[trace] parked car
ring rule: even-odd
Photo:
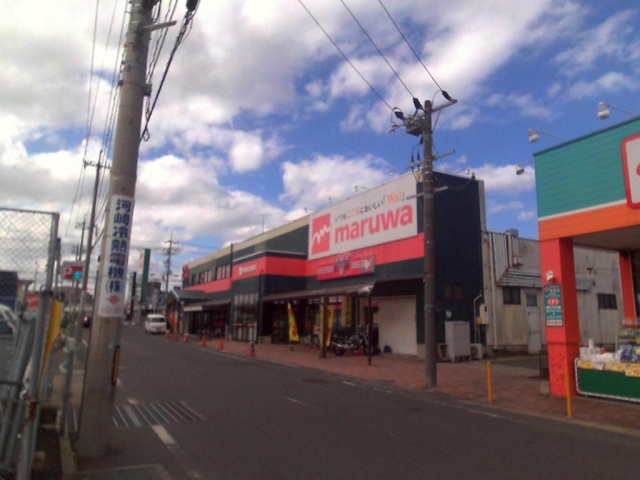
[[[10,335],[14,334],[17,328],[18,323],[18,319],[16,315],[13,310],[6,306],[0,303],[0,335]]]
[[[166,320],[164,316],[160,314],[150,314],[147,315],[144,323],[145,333],[165,333],[167,330],[166,324]]]

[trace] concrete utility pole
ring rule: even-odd
[[[80,458],[97,458],[107,454],[110,446],[111,419],[114,406],[120,348],[120,328],[125,308],[125,289],[128,257],[133,215],[139,146],[144,97],[149,94],[149,86],[145,83],[147,61],[152,19],[152,9],[158,0],[133,0],[130,21],[126,39],[117,122],[105,225],[97,281],[93,323],[91,332],[82,404],[82,422],[80,426],[77,453]]]
[[[433,164],[434,158],[433,154],[432,121],[431,115],[433,110],[431,101],[427,100],[424,105],[425,116],[423,123],[422,134],[424,150],[424,163],[422,169],[423,199],[424,262],[424,325],[425,347],[425,384],[427,388],[433,388],[437,386],[437,370],[436,365],[437,359],[436,322],[437,317],[435,306],[436,299],[435,290],[435,229],[434,225],[435,217],[434,203]]]
[[[423,110],[424,115],[419,115],[417,110],[414,117],[402,118],[408,133],[422,138],[424,150],[421,170],[423,194],[423,215],[424,257],[423,277],[424,289],[424,330],[425,352],[425,387],[430,388],[437,387],[437,359],[436,316],[435,271],[435,241],[434,178],[433,163],[435,159],[433,152],[433,140],[432,113],[443,109],[457,102],[449,96],[446,92],[442,91],[443,95],[449,102],[434,108],[431,101],[426,100],[423,107],[415,97],[413,102],[418,110]]]
[[[180,250],[177,246],[178,242],[174,242],[171,235],[169,240],[165,242],[169,244],[168,248],[163,249],[163,254],[168,257],[165,263],[166,268],[165,273],[165,294],[168,295],[169,293],[169,280],[172,273],[171,268],[171,261],[172,255],[176,254],[180,252]]]

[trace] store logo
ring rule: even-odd
[[[640,208],[640,134],[636,134],[625,139],[622,144],[623,162],[627,200],[628,206],[632,208]]]
[[[413,209],[408,204],[404,206],[368,217],[363,218],[357,221],[342,226],[337,228],[335,241],[338,243],[346,242],[369,236],[369,237],[405,226],[414,224]]]
[[[329,251],[330,250],[331,230],[331,214],[328,213],[316,218],[312,222],[311,253],[313,255]]]

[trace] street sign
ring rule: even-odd
[[[544,294],[546,323],[548,327],[564,327],[563,316],[562,301],[561,284],[549,284],[543,286]]]
[[[68,280],[78,280],[82,279],[83,271],[84,267],[84,263],[80,261],[66,261],[62,263],[62,273],[63,279]]]

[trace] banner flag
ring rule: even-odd
[[[287,305],[288,315],[289,337],[290,342],[299,342],[299,336],[296,322],[293,310],[290,301]]]
[[[330,347],[331,343],[331,333],[333,326],[335,315],[335,309],[333,305],[327,305],[325,313],[326,315],[325,323],[326,327],[325,336],[325,347]]]

